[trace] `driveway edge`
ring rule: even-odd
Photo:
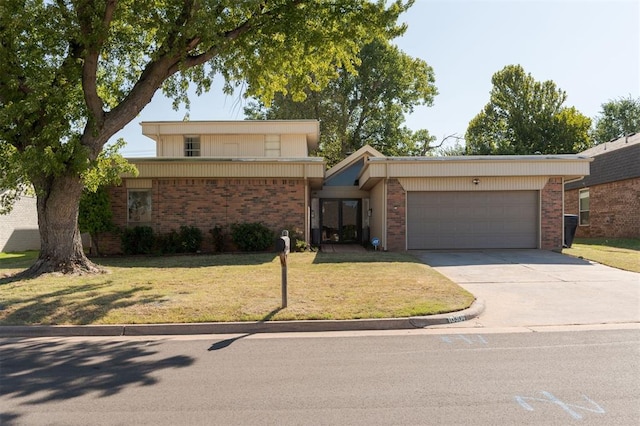
[[[451,313],[417,317],[351,320],[315,320],[293,321],[239,322],[204,323],[158,324],[98,325],[79,325],[67,326],[63,325],[7,326],[0,326],[0,337],[61,337],[84,336],[124,336],[169,335],[222,334],[244,334],[302,332],[350,331],[369,330],[390,330],[423,328],[436,325],[456,323],[472,319],[479,315],[484,309],[484,301],[475,300],[469,308]]]

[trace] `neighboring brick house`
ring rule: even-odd
[[[572,155],[534,156],[386,157],[370,146],[363,147],[326,172],[324,159],[308,155],[318,147],[319,122],[310,120],[284,121],[160,122],[142,122],[143,134],[157,141],[157,157],[129,159],[139,170],[139,177],[124,176],[122,185],[111,188],[110,195],[116,226],[150,225],[156,232],[165,233],[184,225],[199,227],[207,237],[214,226],[226,228],[236,222],[262,222],[274,231],[293,226],[303,232],[306,241],[315,244],[368,243],[375,237],[381,250],[519,248],[561,249],[563,232],[563,182],[589,174],[589,159]],[[103,253],[120,252],[120,241],[113,235],[100,243]],[[211,239],[205,239],[204,251],[211,250]]]
[[[565,184],[565,213],[579,215],[579,223],[575,237],[610,238],[640,238],[640,134],[636,133],[594,147],[579,154],[593,158],[589,176]]]
[[[40,239],[35,196],[23,195],[20,199],[16,201],[10,213],[4,215],[0,215],[0,252],[8,252],[30,250],[38,250],[40,247]]]

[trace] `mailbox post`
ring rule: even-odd
[[[283,230],[281,235],[276,241],[276,249],[279,255],[281,263],[282,281],[281,288],[282,298],[282,302],[281,307],[286,309],[287,305],[287,258],[290,251],[290,241],[289,234],[287,230]]]

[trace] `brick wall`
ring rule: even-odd
[[[551,177],[541,192],[541,249],[550,250],[561,250],[563,243],[564,236],[563,225],[563,179],[559,177]]]
[[[630,179],[602,184],[589,187],[590,207],[590,224],[586,226],[578,226],[576,233],[576,238],[640,238],[640,178]],[[565,214],[579,214],[579,188],[565,192]]]
[[[234,223],[260,222],[278,233],[284,226],[294,226],[301,230],[305,229],[305,180],[271,179],[183,179],[154,179],[152,183],[152,223],[144,224],[152,227],[156,233],[166,233],[183,225],[201,228],[205,238],[202,251],[210,251],[212,247],[212,238],[209,231],[216,226],[221,226],[228,234],[230,225]],[[110,188],[110,196],[115,224],[120,228],[127,226],[127,189],[123,186]],[[101,238],[101,248],[104,253],[121,253],[120,240],[116,235],[106,235]]]
[[[397,179],[389,179],[387,183],[387,240],[386,244],[389,251],[406,251],[406,193]]]

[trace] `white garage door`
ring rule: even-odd
[[[475,191],[473,192],[408,192],[407,221],[408,249],[473,249],[496,248],[538,248],[538,191]]]

